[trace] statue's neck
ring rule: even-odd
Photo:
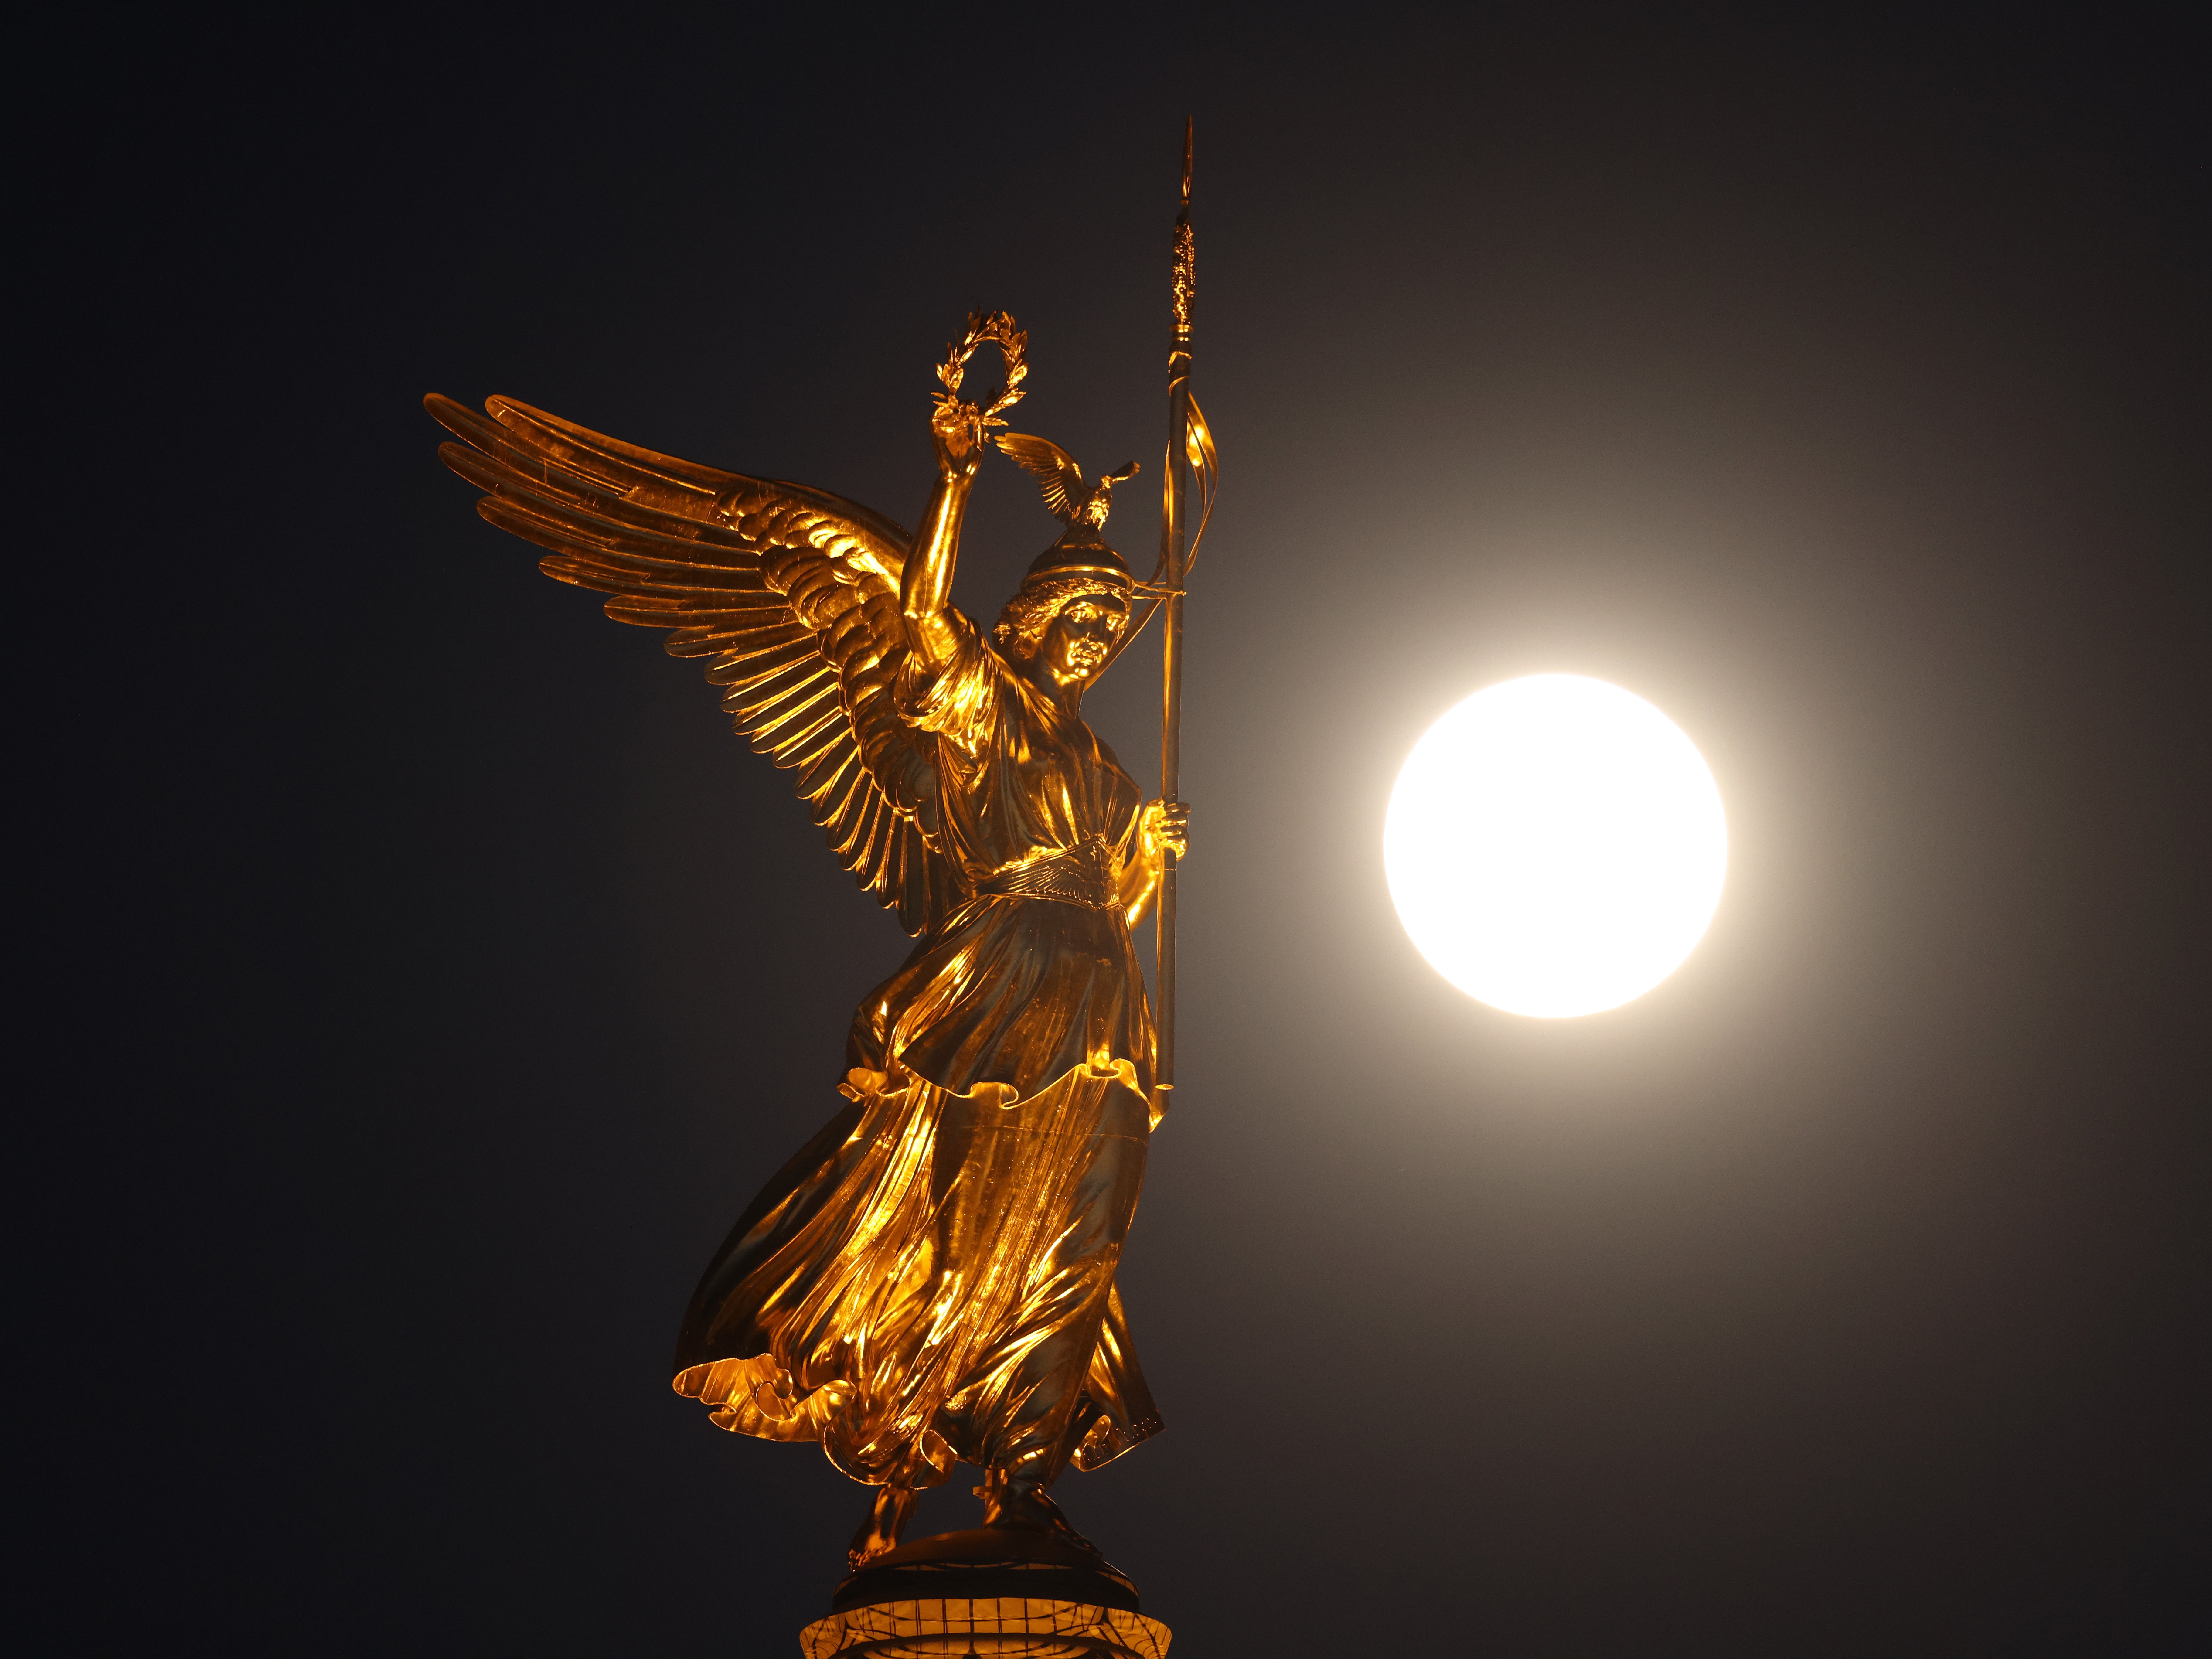
[[[1063,681],[1039,660],[1033,659],[1024,667],[1024,676],[1062,714],[1072,718],[1079,716],[1085,683],[1080,680]]]

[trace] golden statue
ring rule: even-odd
[[[1167,1091],[1132,934],[1186,848],[1188,808],[1144,794],[1080,715],[1082,695],[1128,641],[1136,602],[1179,595],[1179,569],[1142,585],[1103,535],[1113,488],[1134,465],[1086,485],[1079,465],[1047,440],[1004,432],[995,446],[1033,474],[1065,526],[987,631],[949,603],[965,507],[1000,415],[1023,395],[1025,338],[1004,313],[976,317],[947,359],[930,425],[937,469],[918,536],[829,491],[703,467],[624,444],[501,397],[481,416],[434,394],[427,408],[461,441],[441,450],[452,469],[483,489],[482,516],[546,549],[545,574],[604,594],[612,619],[669,629],[671,654],[703,659],[740,735],[791,775],[842,863],[919,939],[903,967],[866,997],[852,1022],[838,1112],[751,1203],[705,1273],[682,1322],[673,1382],[726,1429],[774,1440],[817,1440],[836,1468],[878,1491],[850,1551],[855,1569],[896,1547],[917,1493],[963,1461],[984,1470],[985,1526],[1033,1531],[1088,1552],[1048,1492],[1066,1465],[1095,1469],[1160,1430],[1137,1359],[1114,1277]],[[1007,387],[988,408],[959,399],[964,363],[987,341],[1002,349]],[[1212,450],[1200,423],[1185,439],[1210,487]]]
[[[1176,234],[1169,452],[1160,562],[1144,583],[1103,537],[1115,485],[1137,474],[1134,463],[1090,483],[1074,459],[1045,439],[1004,431],[1003,413],[1024,396],[1026,338],[1007,313],[975,314],[943,364],[929,427],[937,468],[917,534],[827,490],[687,463],[609,438],[502,397],[479,415],[434,393],[425,405],[458,439],[440,450],[450,468],[483,490],[480,514],[544,549],[545,574],[602,593],[613,620],[667,629],[671,654],[702,659],[740,735],[790,776],[842,864],[918,939],[908,959],[854,1013],[836,1113],[746,1208],[693,1294],[678,1335],[672,1383],[725,1429],[776,1441],[817,1441],[838,1470],[878,1490],[848,1552],[854,1571],[836,1606],[893,1624],[905,1589],[851,1590],[864,1570],[917,1571],[967,1551],[897,1547],[917,1494],[964,1462],[982,1469],[985,1532],[983,1565],[1024,1568],[1022,1630],[1121,1632],[1096,1652],[1164,1652],[1166,1629],[1137,1616],[1134,1590],[1065,1519],[1048,1492],[1065,1468],[1098,1468],[1162,1427],[1134,1352],[1115,1274],[1171,1081],[1175,866],[1185,851],[1188,811],[1176,799],[1181,646],[1186,459],[1200,484],[1201,533],[1216,476],[1212,440],[1189,394],[1191,275],[1188,137]],[[950,604],[963,515],[988,447],[1027,469],[1064,526],[987,631]],[[1081,716],[1082,696],[1159,608],[1166,610],[1162,798],[1150,800]],[[988,343],[1005,359],[1005,389],[985,407],[960,398],[966,364]],[[809,1651],[876,1650],[880,1631],[829,1620],[808,1629]],[[1157,1022],[1130,934],[1158,907]]]

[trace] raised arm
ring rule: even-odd
[[[970,420],[961,419],[950,410],[941,410],[932,423],[939,475],[903,569],[901,599],[908,647],[929,669],[943,669],[952,659],[957,640],[948,613],[964,507],[982,458],[979,434]]]

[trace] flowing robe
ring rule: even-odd
[[[849,1103],[757,1195],[702,1279],[678,1335],[674,1387],[708,1405],[720,1426],[772,1439],[814,1439],[847,1474],[873,1484],[934,1485],[957,1460],[1048,1484],[1068,1461],[1092,1469],[1160,1429],[1134,1355],[1113,1279],[1143,1177],[1153,1066],[1152,1030],[1119,890],[1138,848],[1141,792],[1085,723],[1046,697],[956,614],[957,652],[940,672],[908,659],[896,690],[900,716],[933,741],[942,848],[970,896],[855,1012],[842,1091]]]

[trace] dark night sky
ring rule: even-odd
[[[1173,9],[942,15],[887,33],[860,9],[724,8],[664,24],[513,8],[279,38],[210,20],[70,60],[45,183],[64,323],[46,377],[69,446],[123,434],[70,510],[102,600],[34,647],[64,761],[52,869],[88,854],[54,959],[61,1040],[33,1280],[68,1412],[36,1418],[56,1533],[92,1552],[67,1613],[88,1652],[784,1655],[826,1600],[866,1497],[816,1453],[721,1435],[665,1383],[674,1323],[699,1268],[755,1188],[830,1113],[849,1011],[904,951],[698,679],[475,518],[418,399],[505,393],[672,453],[833,488],[911,523],[927,489],[930,367],[969,307],[1009,307],[1031,332],[1032,394],[1019,416],[1096,467],[1158,453],[1168,232],[1182,114],[1200,134],[1200,394],[1223,444],[1224,491],[1190,604],[1182,1075],[1121,1280],[1168,1433],[1060,1496],[1174,1628],[1183,1659],[1412,1652],[1511,1656],[2166,1655],[2212,1649],[2203,849],[2212,322],[2203,38],[2105,9],[1472,12],[1443,22],[1273,11],[1184,23]],[[1421,728],[1481,685],[1543,669],[1596,674],[1652,699],[1701,746],[1731,814],[1729,886],[1705,943],[1661,989],[1611,1015],[1553,1024],[1494,1013],[1428,970],[1395,923],[1379,860],[1388,785]],[[988,615],[1054,530],[1022,475],[995,462],[981,486],[957,597]],[[1139,777],[1155,778],[1153,650],[1139,650],[1087,709]],[[919,1530],[973,1524],[964,1479],[927,1498]],[[1143,489],[1114,526],[1146,559]]]

